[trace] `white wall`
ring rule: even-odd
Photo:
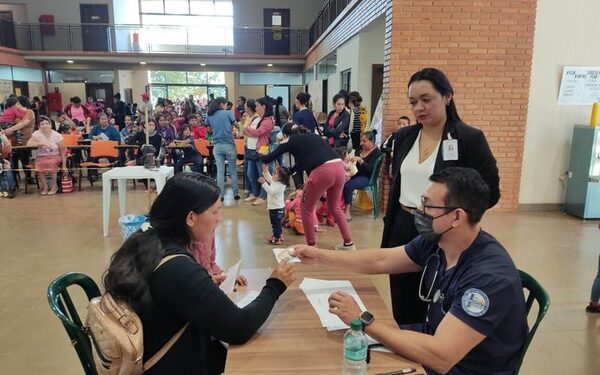
[[[600,34],[600,23],[597,18],[600,13],[600,0],[575,0],[568,2],[562,2],[550,0],[538,0],[531,81],[520,192],[519,204],[552,204],[564,202],[565,186],[558,178],[568,169],[573,124],[589,124],[591,106],[557,106],[557,100],[563,65],[594,66],[600,65],[600,44],[597,39]]]
[[[352,89],[360,92],[363,99],[363,105],[366,106],[368,113],[368,121],[370,121],[372,114],[376,108],[371,108],[372,74],[372,68],[373,64],[384,64],[385,26],[385,19],[382,17],[371,23],[365,30],[359,32],[359,53],[357,75],[353,70],[351,79]],[[356,86],[354,79],[355,74],[357,77]]]
[[[39,23],[39,16],[43,14],[49,14],[54,15],[55,23],[60,24],[77,24],[81,22],[79,4],[108,4],[109,18],[110,23],[113,23],[113,9],[112,0],[94,0],[92,1],[78,0],[10,0],[10,3],[15,4],[23,4],[27,6],[28,23]]]
[[[68,103],[70,98],[76,96],[80,97],[85,102],[86,95],[85,84],[83,83],[48,83],[48,92],[54,92],[54,88],[58,87],[61,94],[62,100],[62,105],[63,109]]]
[[[324,0],[283,1],[281,0],[233,0],[234,14],[234,26],[239,27],[247,26],[252,27],[263,27],[263,8],[277,8],[290,9],[290,28],[309,28],[316,18],[318,13],[324,4]]]
[[[0,4],[0,11],[11,11],[13,15],[13,20],[14,22],[23,23],[28,23],[27,9],[25,5],[7,4]]]

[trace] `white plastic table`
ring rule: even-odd
[[[128,166],[115,168],[102,174],[103,190],[103,232],[104,236],[108,236],[109,230],[110,206],[111,190],[111,180],[117,180],[118,186],[120,216],[124,216],[126,209],[126,183],[127,179],[155,179],[157,192],[160,194],[168,179],[174,176],[174,167],[162,166],[158,169],[153,170],[147,169],[142,166]]]

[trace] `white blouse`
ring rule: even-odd
[[[419,165],[419,145],[422,132],[420,132],[414,144],[400,166],[401,180],[399,203],[405,206],[416,208],[420,206],[421,200],[421,196],[430,183],[429,178],[433,173],[436,159],[439,151],[440,141],[438,141],[431,154]]]

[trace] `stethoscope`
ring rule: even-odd
[[[429,304],[435,304],[440,303],[442,313],[446,316],[447,310],[446,312],[443,303],[447,295],[438,287],[434,292],[434,289],[438,281],[438,277],[439,271],[441,264],[441,259],[439,254],[440,250],[439,247],[435,253],[429,256],[426,263],[422,273],[419,285],[419,298],[423,301]],[[429,290],[426,295],[423,295],[423,288],[422,290],[423,283],[432,262],[433,261],[437,261],[435,271]],[[447,291],[450,286],[452,280],[450,280],[448,285]],[[428,311],[429,309],[430,305],[428,307]],[[454,278],[454,275],[451,277]]]

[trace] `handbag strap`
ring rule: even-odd
[[[189,323],[186,323],[164,346],[147,361],[143,365],[143,372],[147,371],[155,365],[174,345],[180,338],[189,326]],[[188,256],[184,254],[176,254],[174,255],[170,255],[163,258],[161,260],[157,266],[154,270],[155,271],[164,264],[175,257]]]

